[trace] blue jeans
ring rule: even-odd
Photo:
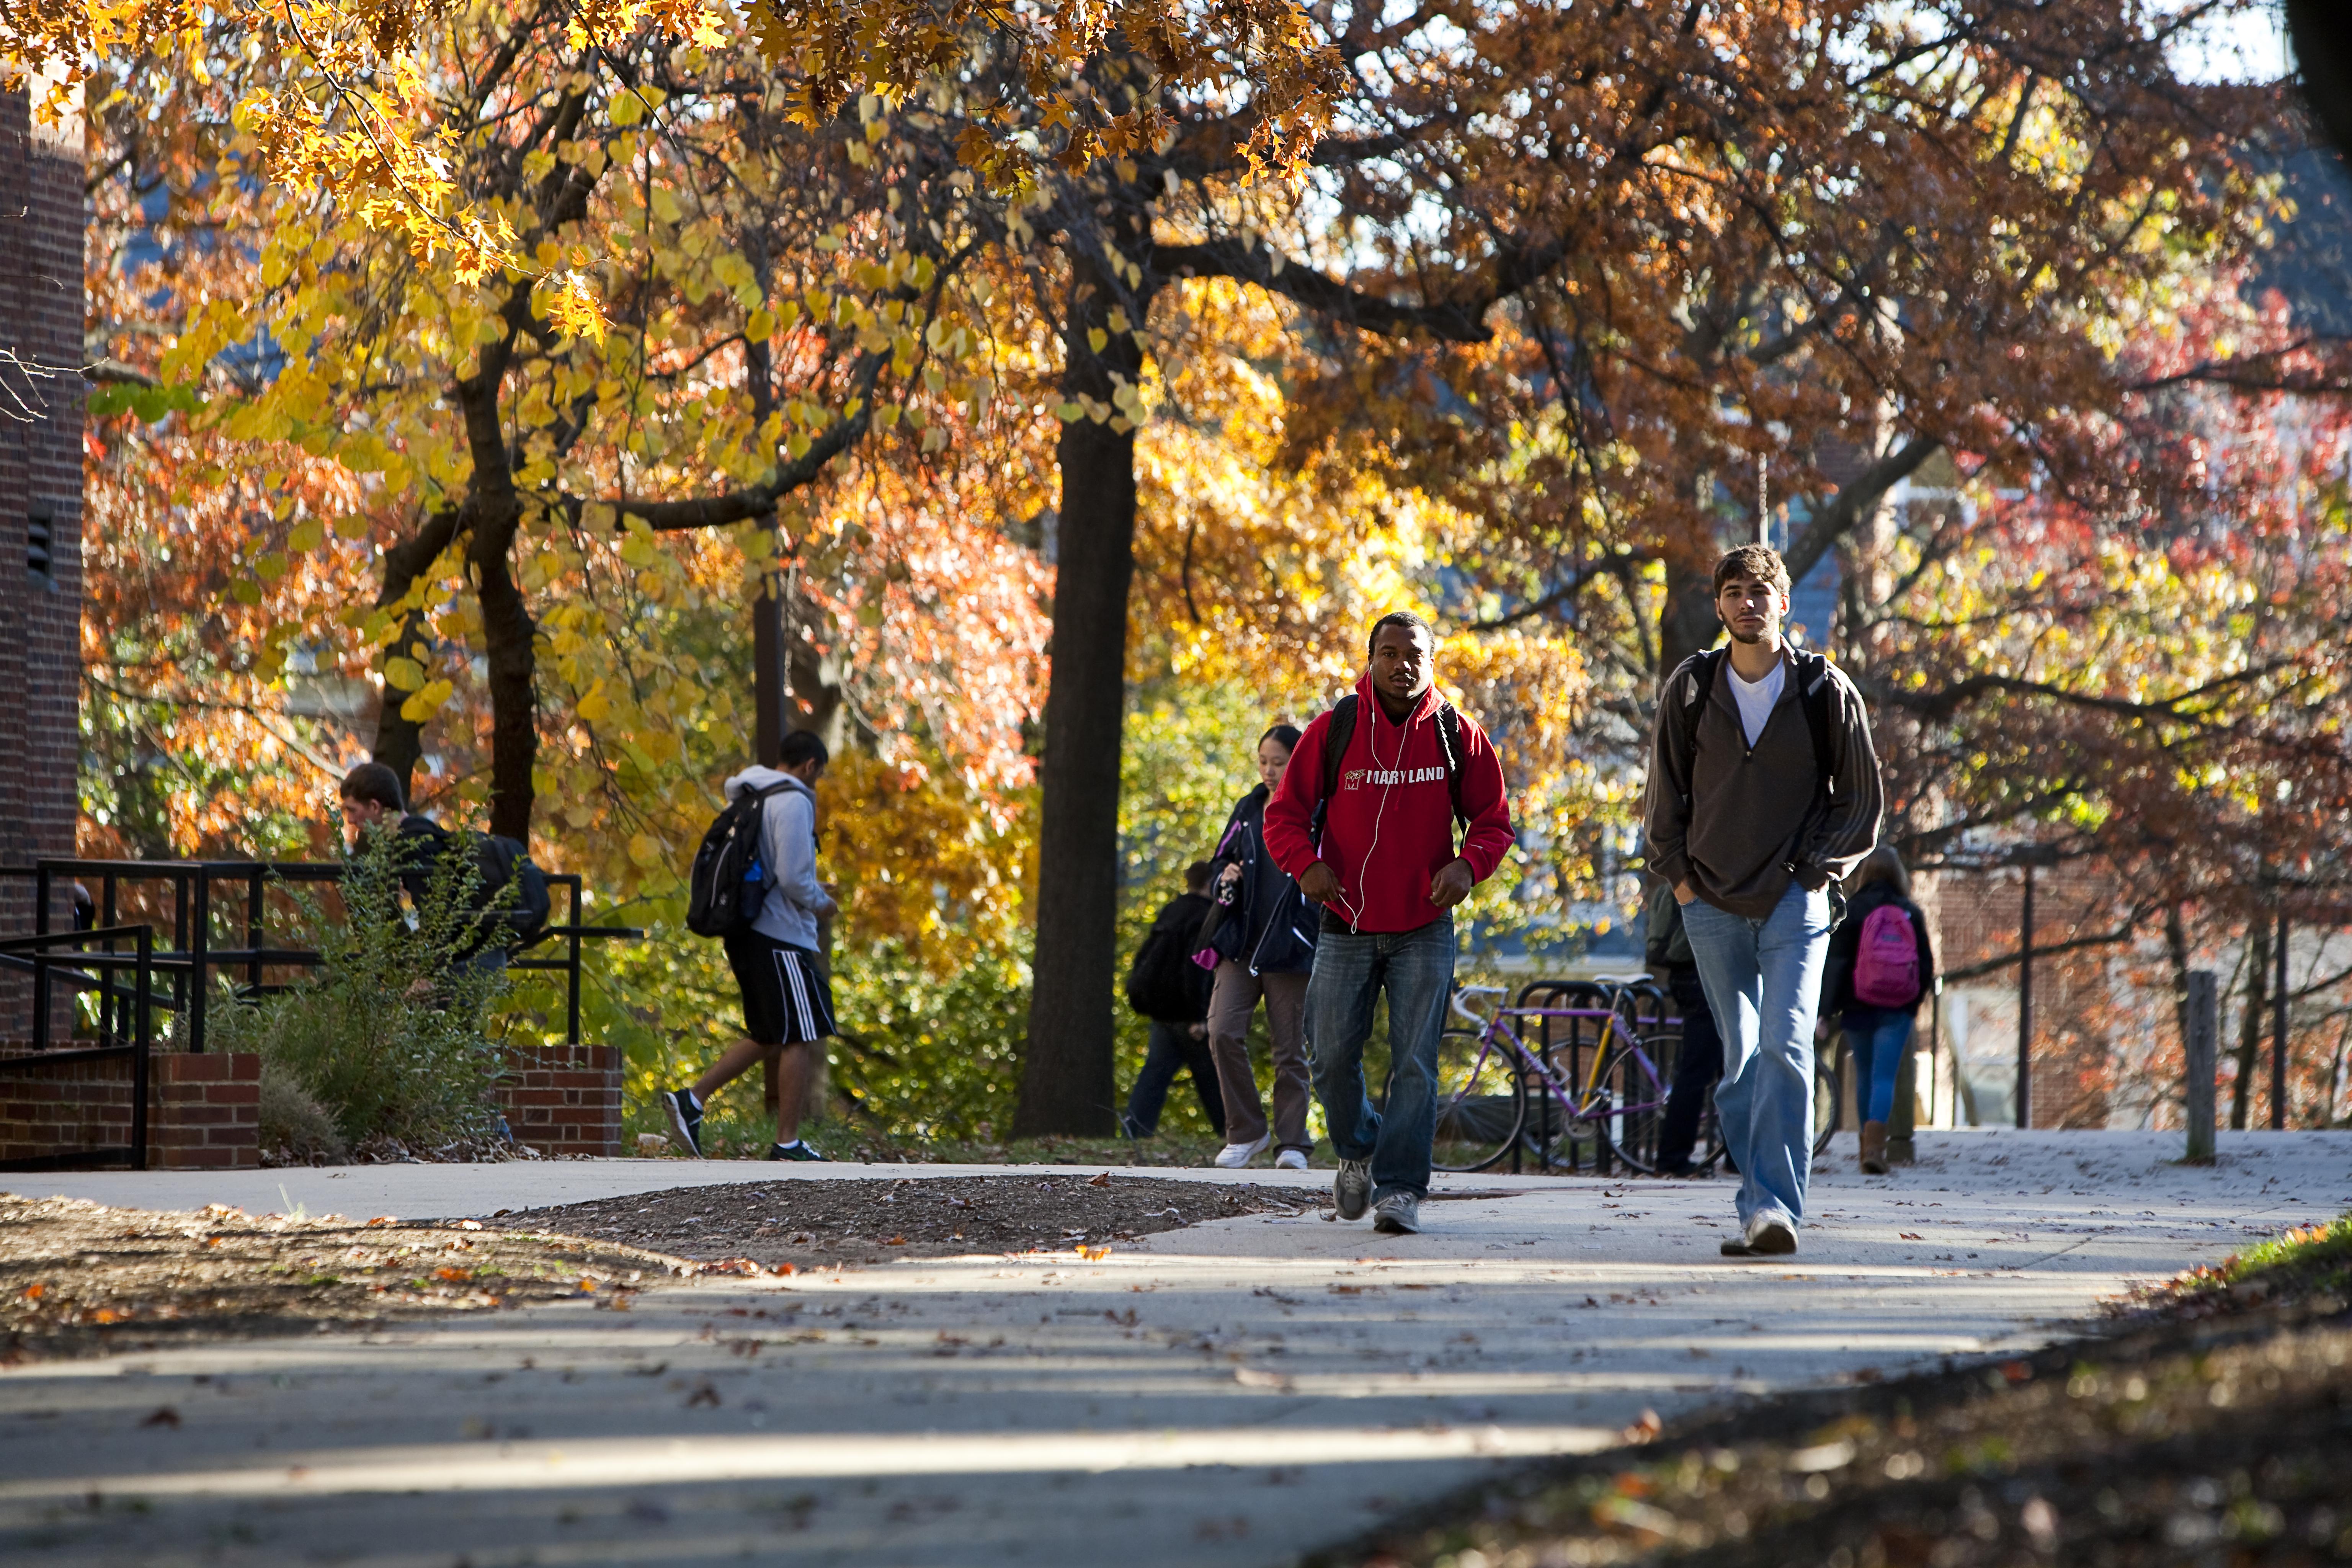
[[[1716,1092],[1717,1117],[1727,1150],[1741,1174],[1736,1209],[1743,1226],[1759,1213],[1779,1213],[1793,1225],[1802,1221],[1813,1135],[1813,1034],[1830,929],[1828,895],[1793,883],[1769,917],[1759,920],[1730,914],[1698,900],[1683,907],[1684,924],[1722,1043],[1724,1072]]]
[[[1323,932],[1318,939],[1306,1000],[1306,1024],[1314,1083],[1335,1151],[1344,1160],[1370,1160],[1374,1201],[1397,1191],[1425,1196],[1430,1180],[1435,1112],[1436,1056],[1453,973],[1456,944],[1450,915],[1410,932]],[[1371,1030],[1377,994],[1385,989],[1388,1000],[1391,1068],[1384,1114],[1371,1107],[1361,1055]]]
[[[1859,1007],[1848,1008],[1843,1017],[1846,1042],[1855,1065],[1856,1101],[1864,1122],[1887,1122],[1891,1118],[1901,1064],[1915,1028],[1915,1015],[1907,1010]]]

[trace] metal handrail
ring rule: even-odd
[[[96,919],[101,927],[112,927],[122,883],[160,882],[171,885],[172,947],[151,953],[140,991],[140,1006],[156,1005],[184,1016],[189,1051],[203,1052],[210,988],[204,978],[213,971],[244,969],[247,987],[261,992],[267,967],[317,969],[325,960],[316,949],[267,945],[267,894],[271,884],[341,882],[347,868],[340,862],[231,860],[130,860],[43,858],[27,866],[0,866],[0,878],[29,878],[35,882],[35,936],[48,936],[58,881],[95,883]],[[511,951],[523,953],[551,939],[564,943],[562,957],[509,959],[509,968],[565,973],[567,1043],[580,1045],[583,942],[642,939],[637,928],[586,925],[583,921],[583,880],[577,873],[544,873],[550,888],[569,892],[569,918]],[[0,968],[34,970],[33,1042],[36,1052],[49,1048],[52,983],[64,978],[76,989],[100,992],[102,1030],[120,994],[111,982],[73,970],[43,956],[15,958],[0,942]],[[243,891],[244,946],[213,946],[215,884],[232,883]],[[169,976],[168,992],[150,998],[147,992],[153,970]],[[81,969],[120,967],[83,957]]]
[[[131,1064],[131,1109],[129,1147],[106,1147],[1,1163],[0,1169],[24,1170],[50,1169],[87,1162],[124,1158],[134,1171],[147,1169],[147,1132],[153,999],[153,928],[142,924],[0,939],[0,966],[30,969],[44,994],[49,982],[49,949],[105,942],[106,952],[83,954],[67,977],[79,984],[80,969],[132,970],[135,984],[127,997],[129,1040],[116,1045],[113,984],[90,979],[90,985],[103,985],[109,1001],[100,1010],[100,1045],[61,1051],[47,1050],[38,1040],[31,1053],[0,1059],[0,1074],[15,1074],[97,1060],[128,1058]],[[114,953],[113,942],[134,942],[135,955]]]

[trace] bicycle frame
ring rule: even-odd
[[[1505,995],[1507,990],[1498,986],[1458,986],[1448,1003],[1454,1015],[1479,1026],[1480,1066],[1497,1037],[1507,1044],[1524,1075],[1530,1073],[1571,1123],[1595,1124],[1613,1117],[1661,1109],[1665,1099],[1663,1079],[1638,1037],[1626,1027],[1620,1008],[1533,1008],[1499,1005],[1486,1016],[1465,1005],[1464,997],[1481,994]],[[1532,1050],[1506,1019],[1558,1018],[1604,1020],[1588,1077],[1580,1089],[1572,1086],[1538,1053]],[[1613,1045],[1621,1041],[1629,1047],[1660,1097],[1656,1100],[1627,1105],[1608,1102],[1601,1086],[1601,1072]]]

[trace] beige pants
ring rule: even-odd
[[[1275,1145],[1310,1151],[1307,1120],[1311,1087],[1304,1019],[1308,974],[1276,973],[1254,975],[1239,962],[1227,961],[1216,969],[1209,1018],[1210,1044],[1224,1106],[1228,1143],[1249,1143],[1267,1135],[1267,1121],[1248,1049],[1247,1032],[1261,995],[1266,1004],[1275,1077],[1273,1094]]]

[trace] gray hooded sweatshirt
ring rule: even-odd
[[[774,940],[814,951],[819,946],[819,918],[834,913],[837,906],[817,879],[815,866],[814,798],[812,791],[796,778],[777,770],[755,766],[726,780],[723,790],[730,802],[744,794],[781,785],[788,786],[767,798],[762,808],[761,862],[769,873],[768,889],[752,929]]]

